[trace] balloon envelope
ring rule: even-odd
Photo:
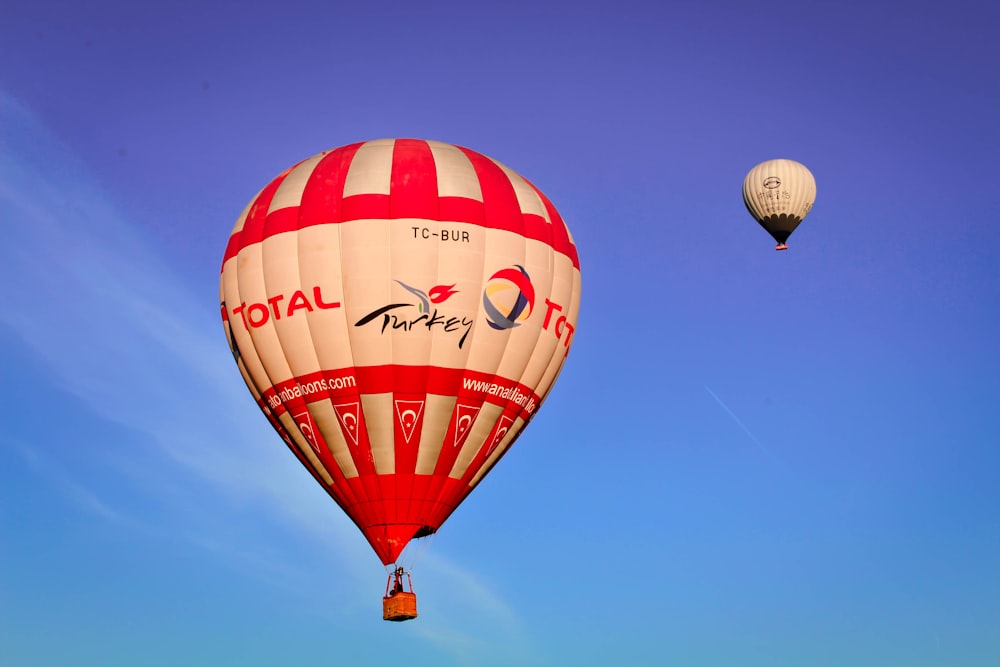
[[[244,380],[266,417],[305,467],[358,526],[385,565],[394,563],[410,538],[433,533],[505,453],[548,395],[572,344],[580,301],[580,272],[575,244],[554,206],[539,190],[507,167],[472,150],[438,142],[407,139],[387,139],[349,145],[306,159],[275,178],[251,201],[235,225],[224,256],[221,279],[221,311],[230,346]]]
[[[778,249],[785,249],[787,239],[809,212],[816,199],[816,185],[812,173],[802,164],[789,159],[774,159],[757,164],[746,176],[743,186],[743,198],[747,209],[757,221],[778,243]]]

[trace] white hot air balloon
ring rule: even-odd
[[[787,250],[786,240],[810,211],[816,199],[816,186],[814,177],[808,169],[800,163],[789,159],[772,159],[756,165],[746,176],[743,186],[743,198],[747,209],[756,220],[777,242],[776,250]]]

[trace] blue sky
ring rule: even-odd
[[[0,446],[0,660],[11,665],[414,665],[986,666],[1000,663],[1000,236],[997,9],[987,2],[647,3],[59,3],[42,1],[0,10],[0,242],[3,423]],[[496,158],[535,182],[557,206],[577,239],[584,295],[574,348],[552,396],[512,451],[432,539],[413,570],[422,616],[406,624],[385,624],[378,613],[385,573],[359,532],[295,462],[258,412],[233,365],[218,318],[218,273],[226,239],[242,207],[274,174],[321,150],[371,138],[410,136],[458,143]],[[741,179],[754,164],[776,156],[801,160],[817,176],[817,204],[781,254],[742,208]]]

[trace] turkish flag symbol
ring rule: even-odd
[[[404,439],[408,445],[414,433],[422,415],[425,401],[395,400],[395,407],[397,416]]]
[[[347,438],[356,446],[358,445],[359,431],[359,418],[360,402],[333,404],[333,406],[342,429]]]

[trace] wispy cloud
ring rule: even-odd
[[[494,664],[529,665],[537,663],[531,657],[537,654],[530,633],[516,613],[484,582],[484,577],[430,552],[422,562],[421,573],[432,579],[436,578],[448,582],[445,595],[437,594],[445,603],[440,610],[434,610],[435,615],[441,614],[445,622],[421,624],[417,630],[420,635],[454,657],[457,663],[471,665]],[[468,630],[469,619],[488,618],[491,629],[489,638],[503,637],[502,645],[476,639],[476,634]]]
[[[89,489],[65,474],[59,469],[42,460],[35,449],[18,440],[7,440],[8,446],[16,449],[22,458],[36,475],[87,511],[97,515],[108,521],[123,524],[131,524],[135,527],[134,523],[120,512],[103,501]]]
[[[237,503],[251,502],[283,516],[314,536],[332,536],[342,554],[355,554],[358,568],[365,560],[354,527],[347,520],[330,522],[330,513],[315,503],[315,489],[304,485],[295,464],[258,413],[234,368],[212,300],[192,294],[173,270],[121,216],[81,162],[13,98],[0,95],[0,124],[4,127],[0,181],[0,213],[5,241],[0,245],[0,269],[3,275],[5,307],[0,310],[0,324],[12,330],[49,370],[45,378],[20,378],[21,387],[45,382],[78,396],[99,417],[125,426],[156,445],[156,451]],[[70,495],[107,515],[124,514],[79,481]]]

